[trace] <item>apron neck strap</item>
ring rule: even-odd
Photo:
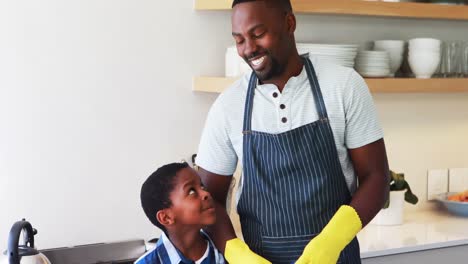
[[[247,93],[245,104],[243,126],[243,133],[248,132],[246,131],[251,131],[251,121],[252,117],[253,103],[255,90],[257,86],[257,77],[254,71],[252,71],[252,73],[250,77],[248,90]]]
[[[305,67],[310,85],[314,98],[316,105],[316,109],[320,120],[325,119],[329,118],[328,117],[323,97],[315,70],[309,58],[306,58],[302,57]]]

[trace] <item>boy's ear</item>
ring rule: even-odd
[[[173,224],[174,224],[175,220],[171,213],[168,209],[163,209],[159,211],[158,211],[156,215],[156,218],[158,222],[164,226],[169,226]]]

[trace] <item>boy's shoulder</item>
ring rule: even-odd
[[[163,232],[159,238],[154,248],[151,249],[134,262],[134,264],[166,264],[179,263],[180,261],[179,253],[175,247],[164,232]]]
[[[160,259],[156,246],[156,248],[153,249],[147,252],[135,261],[134,264],[163,264]]]
[[[167,264],[178,263],[181,259],[181,255],[166,235],[162,233],[154,249],[147,252],[134,262],[134,264]],[[210,237],[201,229],[201,232],[207,240],[209,244],[210,249],[213,250],[214,260],[209,262],[211,264],[224,264],[225,262],[224,258],[220,252],[218,251]]]

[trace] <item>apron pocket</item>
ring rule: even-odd
[[[263,251],[263,255],[274,264],[290,264],[295,262],[301,256],[305,246],[317,235],[315,234],[311,235],[292,236],[284,237],[272,237],[262,236]]]

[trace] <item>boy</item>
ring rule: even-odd
[[[172,163],[163,166],[158,169],[143,183],[140,194],[142,207],[149,220],[163,231],[155,249],[148,252],[137,260],[135,264],[209,264],[225,264],[223,257],[206,233],[200,229],[216,222],[214,203],[210,193],[205,190],[197,173],[185,163]]]

